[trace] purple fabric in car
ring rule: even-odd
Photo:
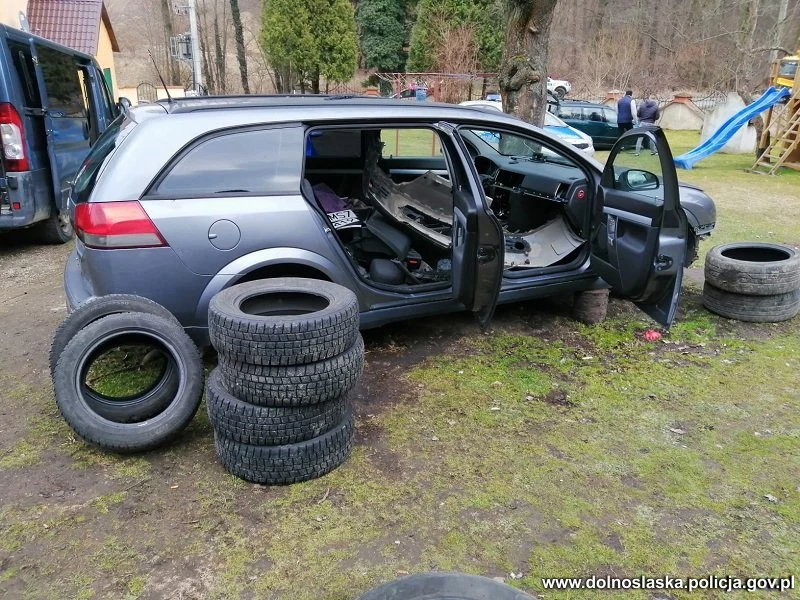
[[[314,195],[319,204],[326,213],[332,213],[348,209],[348,204],[341,198],[328,186],[324,183],[320,183],[313,186]]]

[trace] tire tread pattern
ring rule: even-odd
[[[800,289],[791,292],[766,296],[760,295],[749,295],[734,293],[719,289],[706,282],[703,289],[702,299],[705,307],[712,312],[727,318],[749,322],[779,322],[793,318],[800,309]]]
[[[800,288],[800,253],[788,246],[764,243],[745,243],[741,242],[716,246],[707,252],[704,268],[704,280],[717,289],[733,293],[757,296],[768,296],[792,292]],[[727,250],[746,247],[777,250],[789,254],[786,260],[762,262],[735,259],[722,255]]]
[[[215,447],[219,460],[227,471],[236,476],[251,482],[262,484],[289,484],[317,478],[333,470],[348,459],[352,446],[354,435],[354,419],[352,411],[348,409],[342,421],[335,427],[325,434],[300,443],[275,446],[261,446],[244,444],[217,434],[215,436]]]
[[[222,437],[245,444],[260,446],[291,444],[308,440],[326,433],[343,420],[347,403],[346,395],[322,403],[297,407],[269,407],[257,406],[243,401],[233,396],[223,387],[219,371],[215,368],[206,381],[208,415],[215,432]]]
[[[259,406],[298,406],[324,402],[349,392],[358,382],[363,370],[364,360],[364,343],[362,337],[357,333],[355,342],[343,353],[325,360],[297,365],[276,366],[260,365],[231,361],[223,356],[219,357],[219,373],[225,387],[237,398]]]

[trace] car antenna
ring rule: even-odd
[[[152,61],[157,74],[165,90],[168,100],[169,104],[172,104],[174,100],[171,96],[167,86],[164,79],[161,74],[152,54],[148,48],[148,54]]]

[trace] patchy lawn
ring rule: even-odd
[[[645,342],[640,334],[653,324],[626,301],[612,300],[610,320],[594,327],[575,324],[557,302],[516,304],[501,307],[489,333],[480,333],[466,314],[411,321],[367,332],[367,370],[353,398],[358,417],[357,446],[346,465],[319,480],[287,487],[259,487],[228,476],[214,458],[211,432],[204,406],[180,441],[160,451],[127,458],[95,451],[76,440],[56,411],[46,371],[46,347],[62,313],[50,312],[60,301],[60,278],[44,269],[40,279],[0,287],[3,347],[8,349],[0,376],[0,595],[12,598],[273,598],[349,600],[377,584],[408,572],[449,569],[507,578],[511,584],[543,597],[594,598],[595,592],[543,592],[540,577],[607,575],[622,576],[797,575],[800,537],[800,318],[783,324],[752,325],[727,321],[703,311],[695,278],[688,278],[677,323],[661,341]],[[773,178],[739,173],[750,159],[714,156],[680,178],[702,184],[719,204],[719,225],[712,243],[745,239],[800,242],[800,179],[793,174]],[[628,592],[608,598],[686,598],[689,594]],[[6,270],[24,264],[26,252],[8,251]],[[61,260],[64,249],[46,249],[51,260]],[[673,143],[694,146],[683,133]]]

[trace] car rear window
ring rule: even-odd
[[[119,144],[136,124],[133,120],[126,119],[125,115],[120,115],[111,123],[98,139],[76,175],[73,187],[73,201],[77,203],[86,202],[91,194],[99,174],[107,160]]]
[[[275,194],[299,191],[302,165],[303,132],[300,126],[259,130],[250,130],[218,135],[200,142],[181,155],[157,185],[154,194],[161,197],[200,197],[227,194]]]

